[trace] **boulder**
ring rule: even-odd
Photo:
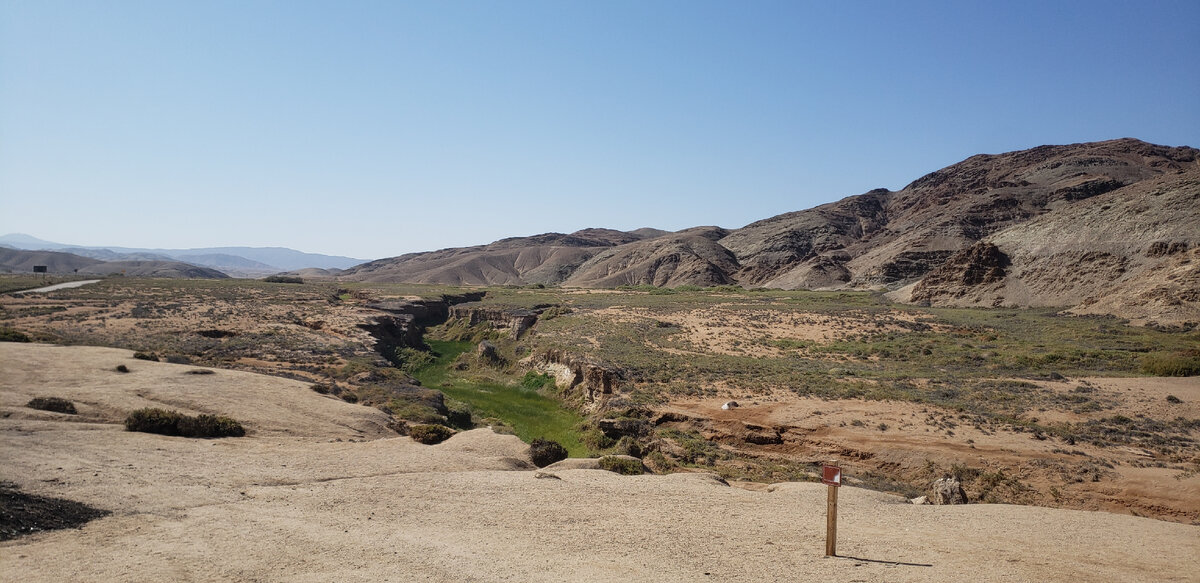
[[[729,410],[740,406],[738,402],[734,401],[728,401],[722,405],[721,410]]]
[[[476,354],[481,362],[496,363],[500,361],[500,357],[497,351],[497,347],[490,341],[484,340],[477,347]]]
[[[967,504],[967,498],[960,481],[956,478],[952,477],[945,477],[938,480],[933,483],[928,497],[928,503],[936,505]]]

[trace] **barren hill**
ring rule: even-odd
[[[487,245],[410,254],[370,262],[348,269],[341,274],[343,278],[356,281],[429,283],[460,285],[518,285],[534,283],[555,284],[562,282],[582,264],[602,250],[622,244],[638,241],[655,233],[622,232],[609,229],[587,229],[570,234],[549,233],[527,237],[506,238]]]
[[[1200,165],[1193,165],[1182,172],[1162,175],[1083,201],[992,235],[954,256],[915,286],[909,298],[899,291],[897,298],[940,305],[969,306],[1073,306],[1076,313],[1115,313],[1135,320],[1167,323],[1200,322]]]
[[[1124,314],[1167,322],[1196,321],[1199,275],[1186,267],[1200,226],[1195,188],[1200,161],[1200,149],[1154,145],[1129,138],[1102,142],[1040,147],[995,155],[978,155],[921,177],[899,191],[878,189],[806,210],[782,214],[730,231],[710,226],[669,233],[649,229],[627,232],[593,228],[567,235],[554,233],[501,240],[489,245],[413,254],[367,263],[342,274],[350,280],[482,285],[542,283],[583,287],[711,285],[732,284],[789,289],[903,288],[938,270],[933,279],[917,288],[913,301],[947,304],[1079,307],[1080,312]],[[973,247],[984,239],[1002,247],[1003,261],[1015,260],[1013,275],[1002,284],[993,278],[975,283],[958,271],[977,269],[973,261],[988,261],[988,247]],[[1110,247],[1111,269],[1099,269],[1099,255],[1085,255],[1086,248],[1101,243]],[[1067,253],[1055,240],[1069,241],[1074,251]],[[911,289],[894,296],[907,301]]]
[[[737,272],[738,264],[734,254],[715,241],[728,232],[717,227],[702,227],[626,244],[603,250],[582,265],[565,281],[563,285],[585,287],[615,287],[623,285],[650,285],[664,287],[676,287],[682,285],[714,286],[734,283],[731,274]]]
[[[220,279],[230,277],[217,270],[176,261],[105,261],[63,252],[45,251],[30,251],[0,248],[0,271],[15,272],[32,272],[35,265],[46,265],[48,272],[54,274],[74,273],[90,275],[107,275],[120,273],[131,277]]]
[[[954,254],[991,234],[1055,210],[1066,211],[1080,201],[1154,177],[1196,167],[1198,150],[1157,146],[1130,139],[1040,148],[997,155],[978,155],[923,177],[896,192],[880,189],[805,211],[781,215],[740,228],[720,242],[736,253],[743,267],[736,277],[744,284],[793,289],[798,288],[891,286],[915,281]]]

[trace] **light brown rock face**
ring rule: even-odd
[[[565,281],[565,285],[584,287],[615,287],[623,285],[651,285],[661,287],[676,287],[682,285],[713,286],[733,283],[732,275],[740,268],[733,254],[714,240],[728,231],[714,227],[689,230],[685,233],[673,234],[627,244],[602,251],[582,265]]]
[[[744,285],[789,288],[810,288],[846,285],[851,287],[890,286],[916,281],[955,253],[992,234],[1050,212],[1143,181],[1196,167],[1197,149],[1158,146],[1130,139],[1103,142],[1043,147],[997,155],[979,155],[927,175],[896,192],[880,189],[808,210],[771,217],[735,231],[719,242],[734,252],[742,266],[737,278]]]
[[[930,493],[927,498],[929,504],[939,505],[967,504],[967,498],[965,493],[959,480],[952,477],[945,477],[934,482],[931,487]]]
[[[1117,314],[1137,321],[1176,325],[1200,324],[1200,166],[1193,164],[1190,168],[1156,177],[1082,201],[995,234],[943,264],[913,289],[911,299],[936,305],[967,306],[1062,306],[1082,314]]]
[[[623,371],[617,368],[590,358],[557,350],[548,350],[542,353],[532,356],[523,361],[523,365],[552,376],[565,399],[577,401],[580,409],[586,411],[595,411],[603,408],[623,380]]]

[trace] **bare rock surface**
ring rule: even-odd
[[[950,505],[965,504],[968,502],[966,494],[959,480],[953,477],[944,477],[934,482],[931,487],[929,494],[926,498],[929,503],[936,505]]]

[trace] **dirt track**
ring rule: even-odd
[[[136,361],[127,350],[0,344],[0,468],[26,492],[85,502],[113,513],[78,530],[45,532],[0,544],[0,572],[18,581],[245,580],[272,581],[777,581],[818,578],[841,581],[1195,581],[1200,568],[1200,527],[1113,514],[1001,505],[913,506],[896,497],[854,488],[842,488],[839,550],[846,558],[823,559],[824,486],[805,483],[781,484],[762,492],[733,488],[702,474],[628,477],[592,470],[564,470],[543,478],[529,470],[520,441],[482,429],[462,434],[439,446],[422,446],[402,437],[385,437],[382,413],[315,394],[303,383],[223,370],[211,375],[185,375],[192,367]],[[125,410],[155,403],[189,411],[227,414],[243,421],[251,434],[244,438],[197,440],[126,432],[115,422]],[[79,417],[30,410],[22,406],[31,396],[61,396],[77,401]],[[113,373],[116,364],[127,364],[133,373]]]

